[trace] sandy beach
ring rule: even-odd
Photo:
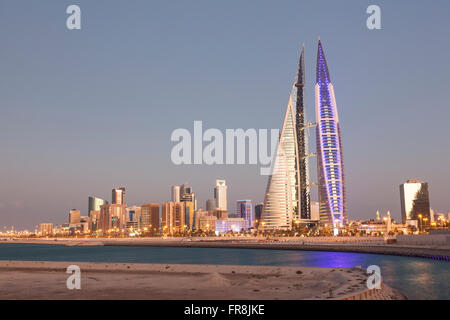
[[[179,299],[208,300],[212,299],[225,300],[236,300],[335,299],[405,299],[403,295],[384,284],[380,290],[368,290],[366,286],[367,274],[361,268],[327,268],[248,266],[200,265],[153,264],[61,262],[0,261],[0,299],[85,299],[89,300],[102,299],[136,299],[163,300]],[[66,282],[70,274],[66,273],[66,268],[70,265],[78,265],[81,270],[81,290],[67,290]]]

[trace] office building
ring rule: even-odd
[[[161,217],[161,223],[162,231],[166,234],[172,235],[176,232],[184,232],[187,227],[185,227],[185,202],[167,202],[162,204]]]
[[[216,210],[212,210],[208,211],[209,215],[216,216],[218,220],[219,219],[224,219],[228,218],[228,212],[227,210],[215,209]]]
[[[90,218],[86,216],[81,216],[79,225],[79,229],[81,233],[88,234],[90,231]]]
[[[319,200],[320,222],[323,224],[328,224],[333,226],[334,234],[338,234],[338,229],[343,227],[347,220],[347,212],[343,154],[341,132],[333,85],[330,76],[322,44],[319,38],[318,44],[316,74],[315,96],[316,122],[316,136]]]
[[[125,187],[120,187],[122,188],[118,188],[112,189],[112,204],[115,204],[122,205],[126,204],[125,191]]]
[[[171,202],[180,202],[180,186],[176,186],[176,185],[171,187]]]
[[[192,189],[193,188],[187,185],[188,184],[184,184],[180,186],[180,202],[192,202],[194,205],[194,210],[197,210],[197,202],[195,194]]]
[[[310,212],[311,220],[316,221],[320,221],[320,207],[319,202],[313,201],[312,201],[310,205]]]
[[[216,180],[216,185],[214,189],[214,198],[216,202],[216,208],[219,209],[223,210],[227,210],[227,190],[226,181],[224,180]]]
[[[75,225],[73,224],[79,224],[81,219],[81,214],[80,210],[75,209],[71,209],[69,213],[69,224]]]
[[[126,208],[127,226],[127,228],[133,227],[133,229],[140,229],[142,221],[142,217],[141,214],[142,210],[140,206],[132,206]]]
[[[228,218],[226,219],[220,219],[216,220],[216,232],[222,234],[224,234],[231,231],[237,233],[244,231],[247,229],[248,222],[244,219],[240,218]]]
[[[145,230],[146,232],[145,228],[147,228],[147,230],[157,231],[159,230],[161,226],[160,221],[160,204],[156,203],[147,203],[149,204],[145,204],[141,205],[141,220],[140,227],[138,228]]]
[[[264,200],[261,226],[263,230],[281,229],[282,230],[290,229],[294,219],[298,219],[302,216],[309,217],[309,188],[307,175],[308,171],[307,166],[307,142],[305,132],[305,114],[303,98],[304,82],[304,47],[302,47],[296,76],[291,91],[285,113],[281,132],[272,166],[272,171],[268,179]],[[300,159],[300,152],[304,156]],[[304,200],[306,203],[299,203]]]
[[[297,145],[298,155],[298,174],[296,177],[296,191],[298,195],[298,203],[294,203],[295,219],[311,219],[310,206],[310,193],[309,170],[309,165],[308,161],[309,157],[308,144],[308,139],[306,119],[306,114],[304,98],[305,79],[304,46],[303,44],[299,60],[297,72],[292,92],[292,103],[295,107],[296,114],[295,125]],[[299,209],[295,209],[296,205]]]
[[[261,220],[263,208],[263,204],[261,203],[256,205],[255,206],[255,219],[259,221],[260,220]]]
[[[236,213],[236,217],[241,218],[242,218],[247,221],[247,224],[246,229],[250,229],[254,227],[255,216],[254,215],[252,201],[250,200],[238,200],[237,203]]]
[[[216,209],[216,200],[214,199],[208,199],[206,202],[206,210],[208,211],[212,211]]]
[[[100,211],[99,220],[97,227],[97,232],[101,232],[101,233],[105,234],[109,232],[121,232],[126,229],[127,225],[126,210],[126,204],[105,204],[100,207]]]
[[[89,224],[89,228],[91,232],[96,233],[98,229],[102,229],[99,227],[100,221],[100,209],[98,210],[92,210],[90,211]],[[101,206],[100,207],[101,209]]]
[[[199,230],[200,228],[200,218],[206,216],[210,216],[212,212],[213,211],[206,211],[201,209],[194,211],[194,228],[195,230]]]
[[[417,180],[408,180],[407,182],[400,185],[400,196],[401,204],[402,222],[405,223],[409,220],[417,220],[420,230],[423,226],[427,226],[431,222],[430,211],[430,203],[429,198],[428,183]]]
[[[295,115],[292,102],[292,95],[291,93],[286,111],[279,141],[277,147],[271,174],[268,179],[268,182],[264,199],[262,218],[263,221],[262,226],[264,230],[279,229],[285,230],[291,228],[293,219],[297,217],[299,188],[297,184],[299,172],[298,169],[298,148],[296,135],[295,120]]]
[[[205,232],[215,232],[216,230],[216,224],[217,218],[214,216],[201,216],[199,219],[199,229]]]
[[[195,230],[195,210],[194,203],[192,202],[187,202],[184,202],[185,208],[184,207],[185,212],[185,216],[184,219],[186,227],[186,229],[192,231],[194,228]]]
[[[48,236],[53,234],[53,224],[51,223],[41,223],[39,226],[40,231],[40,235],[43,236]]]
[[[262,220],[263,205],[262,203],[260,204],[255,205],[254,209],[255,215],[255,228],[257,228],[258,229]]]
[[[88,199],[88,215],[90,218],[91,212],[92,211],[100,211],[100,207],[105,204],[108,204],[108,201],[105,200],[100,198],[89,196]]]

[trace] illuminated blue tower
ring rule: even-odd
[[[333,227],[335,235],[347,220],[347,212],[345,188],[344,169],[341,133],[333,86],[331,81],[327,64],[323,50],[322,44],[319,37],[318,43],[316,77],[315,94],[315,103],[317,127],[316,128],[316,138],[318,169],[318,178],[320,213],[320,220],[322,224],[328,224]]]

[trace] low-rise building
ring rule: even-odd
[[[42,223],[38,226],[40,226],[40,235],[43,236],[48,236],[53,234],[53,224],[51,223]]]
[[[228,218],[226,219],[218,219],[216,222],[216,232],[220,234],[224,234],[231,231],[236,232],[240,232],[247,229],[247,222],[245,219],[241,218]]]
[[[211,232],[209,231],[215,232],[216,230],[216,223],[217,219],[216,216],[212,216],[208,215],[209,216],[203,216],[199,218],[199,229],[205,232]]]

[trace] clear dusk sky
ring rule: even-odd
[[[236,199],[252,199],[255,203],[262,202],[268,177],[259,175],[259,165],[174,166],[170,160],[172,130],[179,128],[193,129],[193,120],[202,120],[204,128],[232,129],[237,128],[280,128],[296,68],[301,44],[306,46],[306,95],[308,118],[314,123],[314,85],[317,36],[321,37],[335,90],[342,131],[349,219],[372,218],[378,208],[384,214],[389,209],[396,220],[400,218],[399,184],[415,177],[428,182],[432,207],[438,212],[450,212],[450,107],[448,98],[450,89],[450,2],[446,0],[422,1],[370,1],[358,0],[336,1],[217,1],[211,0],[165,1],[82,1],[48,0],[42,1],[0,0],[0,226],[33,228],[40,222],[65,223],[70,208],[78,208],[87,216],[87,196],[94,195],[111,201],[111,188],[126,186],[128,205],[169,201],[171,185],[189,183],[199,197],[199,207],[212,196],[216,178],[226,179],[228,185],[229,211],[234,212]],[[381,6],[382,30],[368,30],[366,9],[371,3]],[[68,30],[66,9],[71,3],[81,6],[81,30]],[[314,157],[311,168],[313,181],[316,169]],[[314,149],[314,135],[312,130],[310,146]]]

